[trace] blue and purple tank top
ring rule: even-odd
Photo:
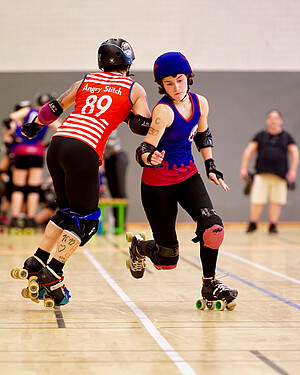
[[[192,141],[198,130],[198,124],[201,114],[199,100],[196,94],[188,92],[193,108],[192,114],[189,119],[185,119],[179,112],[171,100],[166,95],[156,104],[166,104],[174,111],[174,120],[170,126],[166,128],[164,133],[157,147],[159,151],[165,150],[165,156],[161,165],[157,167],[146,167],[143,169],[142,180],[146,185],[161,186],[179,183],[197,173],[197,168],[194,162],[192,151]]]

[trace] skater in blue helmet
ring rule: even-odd
[[[184,55],[179,52],[167,52],[158,57],[154,64],[154,78],[159,87],[159,93],[164,95],[153,109],[151,125],[146,136],[136,152],[136,159],[143,168],[141,188],[142,203],[155,239],[146,241],[139,235],[133,236],[129,252],[128,266],[134,278],[142,278],[145,268],[145,257],[149,257],[156,269],[170,270],[176,268],[179,257],[179,245],[176,234],[175,225],[179,203],[196,223],[196,236],[192,241],[200,243],[200,256],[203,270],[202,289],[202,299],[197,308],[212,307],[215,300],[220,300],[220,310],[230,305],[230,309],[235,307],[233,301],[237,296],[238,292],[228,287],[215,278],[215,274],[218,252],[224,236],[224,228],[221,218],[215,211],[208,193],[195,165],[191,148],[193,139],[204,161],[208,179],[227,192],[229,188],[225,182],[222,174],[216,167],[212,154],[213,140],[208,125],[208,118],[209,108],[207,99],[203,96],[190,92],[190,87],[193,83],[194,74],[188,61]]]

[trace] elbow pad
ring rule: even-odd
[[[40,110],[38,116],[39,121],[44,125],[48,125],[52,123],[57,120],[58,117],[63,113],[63,109],[57,100],[53,100],[53,101],[46,103]]]
[[[197,132],[197,133],[194,138],[195,143],[198,150],[199,151],[203,148],[209,147],[213,147],[213,142],[212,135],[208,127],[204,132]]]
[[[156,147],[146,142],[142,142],[140,146],[137,148],[136,153],[136,160],[142,168],[143,167],[150,167],[149,165],[145,164],[143,160],[142,159],[142,155],[145,153],[149,153],[148,158],[147,156],[147,160],[151,165],[151,158],[152,154],[158,149]]]
[[[150,119],[140,115],[134,115],[131,111],[128,117],[125,121],[126,122],[127,122],[132,132],[136,134],[145,136],[147,133],[149,129],[151,122],[151,117]]]

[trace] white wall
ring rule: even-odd
[[[179,50],[187,56],[195,70],[227,70],[300,71],[300,50],[299,46],[300,28],[300,0],[135,0],[13,0],[0,2],[0,49],[1,53],[0,64],[0,71],[88,71],[97,69],[96,50],[102,41],[110,37],[123,37],[132,44],[137,57],[134,66],[135,70],[151,70],[155,58],[161,53],[172,50]]]

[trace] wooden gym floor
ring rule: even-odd
[[[124,235],[95,236],[85,247],[74,254],[65,267],[65,280],[72,296],[70,304],[57,310],[45,310],[42,303],[36,304],[21,297],[20,292],[27,282],[10,278],[10,268],[22,266],[25,258],[31,255],[38,244],[41,234],[29,235],[14,235],[0,234],[0,371],[1,375],[107,374],[111,375],[154,374],[190,375],[197,374],[260,374],[267,375],[284,374],[295,375],[300,373],[300,242],[299,235],[300,224],[280,225],[278,235],[268,235],[266,226],[261,225],[257,233],[245,234],[245,225],[235,225],[227,224],[225,240],[221,248],[218,263],[218,273],[224,283],[239,290],[236,309],[232,311],[196,310],[195,303],[200,296],[200,283],[201,273],[198,244],[191,242],[194,230],[190,225],[178,226],[181,256],[177,269],[170,271],[157,271],[148,260],[144,279],[134,280],[125,266],[127,255],[127,245]],[[136,233],[143,231],[150,237],[149,227],[130,226],[129,230]]]

